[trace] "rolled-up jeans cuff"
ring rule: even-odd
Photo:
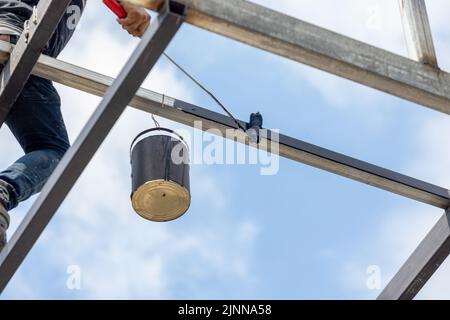
[[[9,183],[2,178],[0,178],[0,201],[5,208],[9,211],[13,209],[18,206],[17,194],[15,188]]]

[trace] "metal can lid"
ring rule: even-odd
[[[190,194],[188,190],[177,183],[172,181],[160,180],[156,180],[147,182],[134,192],[132,196],[132,204],[134,209],[139,215],[148,220],[158,222],[165,222],[174,220],[180,217],[189,209],[191,200]]]

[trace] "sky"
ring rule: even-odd
[[[2,295],[4,299],[374,299],[440,217],[444,211],[286,159],[279,159],[279,170],[276,175],[262,176],[259,165],[191,165],[192,204],[187,214],[173,222],[161,224],[143,220],[132,209],[129,196],[131,191],[128,148],[135,135],[154,124],[149,114],[129,108],[125,112],[91,162]],[[450,184],[450,173],[447,169],[450,158],[450,121],[448,116],[337,77],[184,24],[166,51],[216,93],[238,118],[247,119],[252,112],[259,111],[264,115],[265,126],[314,144],[448,188]],[[255,2],[401,55],[407,56],[397,0],[316,0],[260,0]],[[59,59],[115,77],[138,42],[123,31],[100,1],[89,1],[76,34]],[[219,108],[201,91],[162,57],[142,86],[220,112]],[[57,84],[63,102],[63,112],[72,143],[101,99]],[[427,1],[440,68],[450,70],[450,32],[447,21],[450,3],[444,0]],[[447,261],[419,294],[418,299],[450,299],[450,267]],[[0,130],[0,149],[9,151],[0,158],[0,165],[5,168],[23,153],[8,129]],[[11,212],[12,222],[9,235],[15,230],[35,199],[34,197]],[[163,126],[192,133],[190,129],[179,124],[158,118]]]

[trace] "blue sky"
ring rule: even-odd
[[[367,267],[379,266],[384,286],[440,216],[443,211],[307,166],[280,158],[280,172],[274,176],[260,176],[258,166],[194,165],[191,169],[192,205],[188,213],[177,221],[165,224],[150,223],[138,217],[131,209],[128,149],[132,139],[139,131],[152,125],[150,115],[130,109],[126,111],[3,294],[2,298],[75,299],[135,298],[164,299],[248,298],[261,299],[363,299],[376,297],[380,291],[367,289]],[[446,138],[450,133],[448,117],[399,99],[186,25],[182,28],[167,51],[211,88],[239,118],[247,119],[251,112],[260,111],[265,117],[265,126],[309,142],[446,187],[450,185],[450,175],[446,166],[450,159],[449,144]],[[341,1],[266,0],[257,2],[406,56],[397,3],[389,0]],[[136,44],[116,24],[112,15],[98,2],[88,3],[85,15],[73,40],[60,58],[112,76],[117,74]],[[161,59],[143,86],[220,112],[217,106],[165,60]],[[66,122],[73,142],[100,99],[59,85]],[[450,6],[445,0],[427,2],[440,63],[442,69],[450,69],[448,34],[445,14]],[[418,298],[450,298],[450,269],[446,263]],[[0,160],[5,167],[22,153],[9,132],[4,129],[0,134],[0,147],[11,151]],[[78,266],[81,271],[81,290],[71,290],[66,286],[68,266]],[[32,203],[33,198],[11,213],[14,230]],[[187,129],[177,124],[161,120],[163,124],[175,129]]]

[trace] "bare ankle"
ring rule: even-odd
[[[0,35],[0,40],[8,42],[10,42],[10,35]]]

